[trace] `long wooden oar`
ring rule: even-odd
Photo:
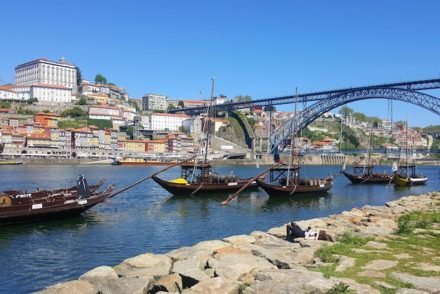
[[[188,159],[178,162],[167,167],[159,171],[141,179],[134,183],[110,195],[110,198],[115,196],[127,190],[132,188],[137,185],[153,177],[154,176],[159,174],[178,165],[182,165],[181,164],[192,160],[196,158],[199,155],[196,155]]]
[[[245,189],[253,182],[260,177],[264,175],[269,171],[274,168],[280,165],[283,165],[280,162],[273,165],[268,169],[261,173],[251,179],[242,187],[235,193],[234,194],[229,196],[226,200],[221,203],[221,205],[226,205],[232,200],[235,198]]]

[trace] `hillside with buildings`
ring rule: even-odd
[[[95,158],[137,157],[179,155],[189,156],[198,152],[199,142],[206,120],[206,115],[193,116],[167,113],[170,109],[206,106],[211,102],[207,99],[203,100],[189,99],[174,99],[161,94],[148,93],[141,98],[132,98],[124,88],[108,81],[103,75],[97,74],[93,82],[82,77],[79,67],[62,58],[57,62],[40,58],[15,66],[15,84],[0,85],[0,141],[3,147],[3,156],[24,157]],[[439,126],[423,129],[406,128],[405,122],[392,122],[385,119],[371,118],[345,107],[338,113],[327,113],[303,130],[295,141],[295,147],[305,152],[326,153],[367,149],[372,135],[372,149],[396,149],[406,147],[420,151],[439,150]],[[228,153],[246,150],[252,153],[266,153],[269,134],[293,116],[292,112],[277,111],[272,108],[253,107],[230,113],[219,113],[210,123],[211,130],[219,139],[214,147],[217,153]],[[213,99],[213,105],[232,102],[225,94]],[[236,96],[233,101],[247,101],[253,98],[247,96]]]

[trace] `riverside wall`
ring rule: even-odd
[[[75,280],[47,287],[41,293],[224,293],[232,294],[277,293],[326,293],[342,282],[358,293],[380,293],[377,287],[360,283],[353,279],[338,277],[325,278],[323,274],[312,269],[324,264],[313,254],[320,248],[334,243],[327,241],[298,238],[291,242],[285,240],[285,224],[280,223],[279,227],[272,228],[266,232],[255,231],[247,235],[239,235],[217,240],[199,242],[193,246],[180,248],[164,254],[147,253],[127,259],[115,266],[100,266],[85,273]],[[360,236],[369,237],[375,240],[367,243],[372,252],[387,252],[386,244],[380,241],[396,239],[397,220],[401,215],[414,211],[438,211],[440,207],[440,191],[416,196],[409,196],[387,203],[383,206],[366,206],[334,215],[296,222],[301,227],[325,230],[334,240],[347,231]],[[440,276],[420,277],[399,273],[390,273],[398,279],[402,279],[402,287],[410,285],[415,289],[393,289],[394,293],[440,293]],[[383,267],[396,265],[399,261],[373,260],[375,272],[381,273],[379,264]],[[339,266],[347,268],[353,265],[353,261],[341,257]],[[382,282],[381,287],[394,287]]]

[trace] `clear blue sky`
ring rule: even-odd
[[[197,98],[209,95],[210,77],[216,77],[216,94],[224,94],[230,97],[238,95],[251,95],[254,99],[292,94],[297,86],[300,93],[353,86],[440,77],[440,1],[381,1],[241,1],[237,0],[217,1],[110,1],[6,0],[1,3],[2,16],[0,22],[3,35],[0,47],[0,78],[4,83],[13,82],[14,68],[18,64],[41,57],[57,60],[62,56],[80,67],[85,78],[92,80],[97,73],[103,74],[108,80],[126,88],[131,97],[139,97],[148,92],[164,94],[172,98]],[[395,120],[409,116],[410,125],[440,124],[440,117],[423,109],[395,102]],[[386,118],[387,106],[385,101],[369,100],[348,105],[356,110]]]

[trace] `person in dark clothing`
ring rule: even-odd
[[[291,222],[291,223],[287,225],[286,230],[286,236],[290,236],[294,238],[305,237],[305,233],[309,230],[311,229],[311,227],[307,227],[309,228],[305,231],[302,230],[295,222]]]

